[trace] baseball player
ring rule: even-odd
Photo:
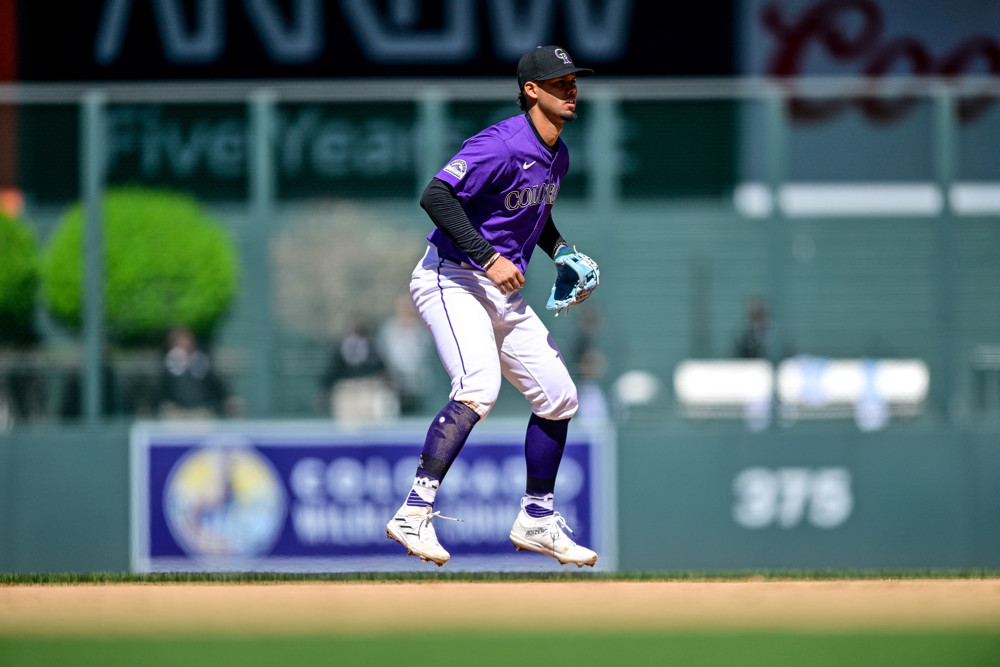
[[[409,496],[387,525],[387,536],[401,543],[410,554],[442,566],[451,557],[438,541],[431,520],[442,515],[432,509],[441,484],[475,424],[488,415],[498,396],[503,377],[517,387],[532,405],[525,441],[527,485],[510,537],[516,549],[534,551],[556,558],[561,564],[595,565],[598,555],[570,539],[565,520],[554,509],[554,487],[570,421],[578,406],[576,389],[561,355],[545,325],[517,290],[525,285],[525,272],[536,245],[554,259],[558,274],[546,307],[559,312],[586,300],[599,281],[598,265],[564,241],[550,214],[569,163],[567,148],[560,136],[564,123],[576,119],[577,77],[593,75],[593,70],[577,67],[565,49],[552,45],[529,50],[518,62],[518,104],[524,112],[485,129],[465,141],[458,153],[436,174],[419,201],[435,225],[425,254],[414,269],[410,285],[411,296],[451,379],[450,400],[430,424]]]

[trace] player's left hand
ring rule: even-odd
[[[500,290],[503,295],[511,294],[525,286],[525,277],[516,265],[501,255],[497,259],[486,271],[487,276]]]
[[[556,317],[561,312],[581,303],[588,298],[599,283],[600,273],[597,263],[589,257],[568,246],[563,246],[556,254],[554,259],[557,270],[557,276],[546,305],[547,310],[556,310]]]

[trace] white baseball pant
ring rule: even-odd
[[[485,419],[497,400],[503,376],[531,402],[533,414],[549,420],[568,419],[576,413],[578,404],[576,388],[559,350],[547,328],[518,291],[504,296],[483,272],[466,263],[457,263],[440,257],[436,246],[429,244],[425,254],[412,273],[410,293],[417,310],[434,340],[440,358],[451,379],[451,399],[466,404]]]

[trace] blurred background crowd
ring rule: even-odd
[[[561,43],[598,75],[581,86],[581,119],[564,133],[575,162],[559,196],[559,229],[600,262],[606,279],[593,300],[551,326],[596,418],[738,419],[755,428],[814,415],[882,428],[893,418],[953,423],[996,419],[1000,413],[1000,309],[997,304],[1000,116],[995,79],[1000,67],[997,4],[963,0],[961,12],[902,0],[747,0],[670,8],[666,22],[655,3],[637,2],[255,2],[90,0],[61,7],[58,21],[40,3],[0,0],[0,429],[83,420],[201,417],[388,419],[419,415],[441,402],[450,387],[407,298],[407,280],[430,228],[415,199],[427,180],[474,130],[516,112],[512,65],[534,43]],[[535,260],[525,290],[539,307],[554,277],[550,266]]]

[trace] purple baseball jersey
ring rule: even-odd
[[[560,184],[569,167],[568,149],[560,138],[553,150],[546,146],[536,133],[526,115],[522,114],[505,120],[483,130],[465,141],[461,149],[436,176],[453,187],[461,204],[472,224],[500,254],[515,264],[524,273],[559,190]],[[427,238],[450,258],[476,264],[439,229],[435,228]]]

